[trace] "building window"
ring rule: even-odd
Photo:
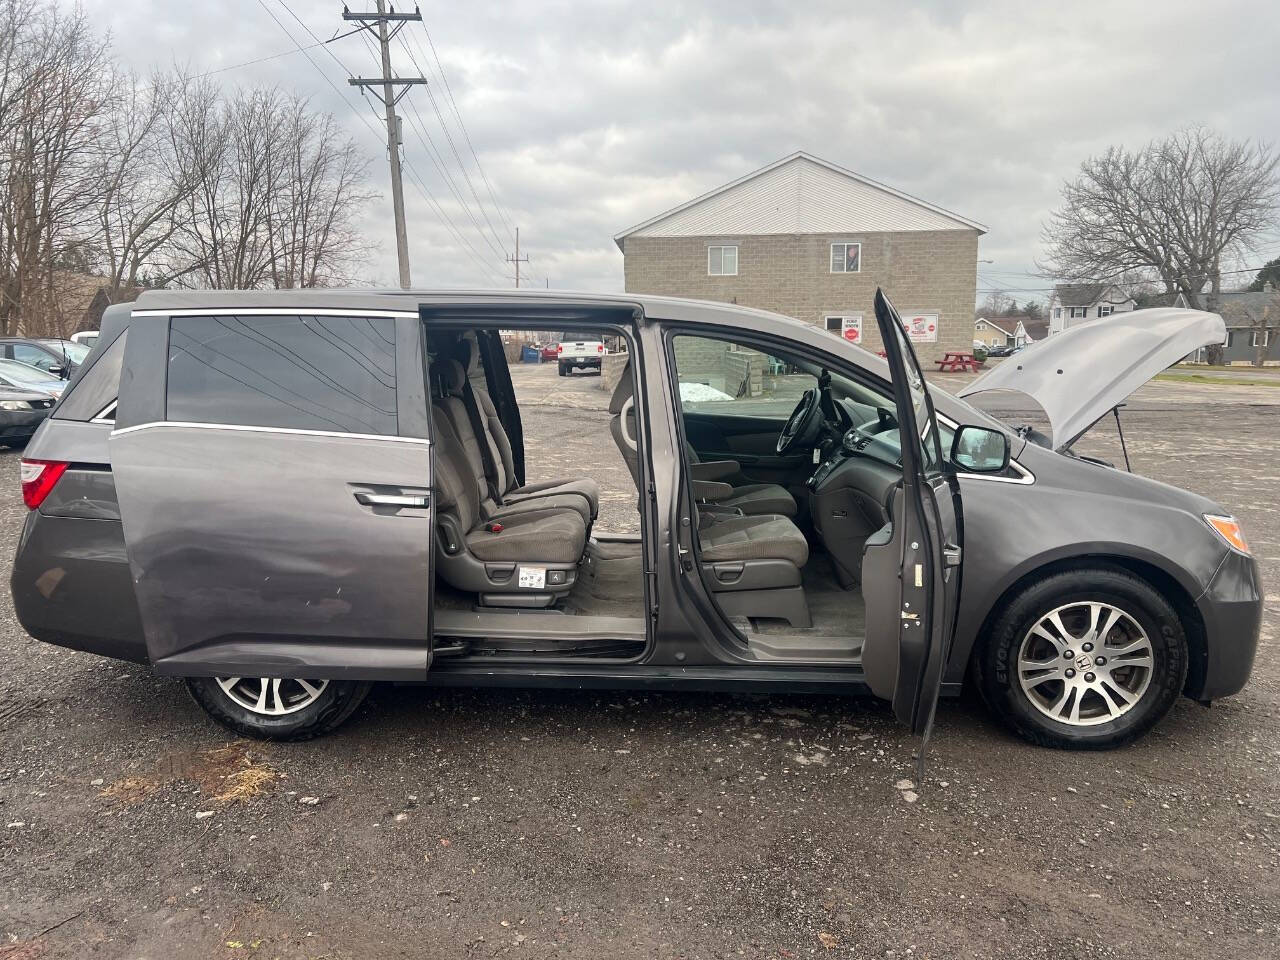
[[[708,276],[736,276],[738,272],[738,246],[708,246]]]
[[[1100,318],[1107,317],[1113,313],[1113,306],[1109,305],[1102,305],[1097,308],[1097,316]]]
[[[1260,344],[1260,332],[1255,330],[1252,334],[1252,345],[1255,349],[1260,346],[1270,346],[1270,330],[1265,331],[1262,342]]]
[[[1054,319],[1061,319],[1062,315],[1062,308],[1058,307],[1054,309]]]
[[[860,243],[839,242],[830,244],[831,258],[830,273],[860,273]]]
[[[1069,307],[1069,318],[1074,319],[1085,319],[1088,315],[1088,307]]]

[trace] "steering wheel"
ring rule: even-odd
[[[822,419],[818,390],[811,388],[805,391],[780,433],[776,446],[776,452],[781,456],[807,446],[811,446],[816,438]]]

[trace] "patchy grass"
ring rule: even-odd
[[[224,781],[226,789],[213,797],[216,802],[223,804],[245,801],[253,797],[266,793],[277,778],[277,773],[268,767],[251,765],[227,776]]]
[[[239,803],[268,792],[280,776],[261,756],[254,756],[247,741],[237,741],[213,749],[172,755],[163,759],[151,776],[132,776],[116,781],[101,791],[100,796],[129,807],[141,802],[168,785],[178,781],[192,782],[219,804]]]
[[[100,796],[121,804],[125,806],[132,806],[142,801],[160,789],[166,781],[148,777],[125,777],[110,784],[100,792]]]

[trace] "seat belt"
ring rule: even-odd
[[[490,496],[497,505],[503,505],[502,493],[497,489],[498,481],[498,473],[487,429],[481,414],[477,400],[469,380],[464,380],[462,391],[462,400],[473,430],[476,435]]]

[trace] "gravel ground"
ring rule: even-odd
[[[1207,710],[1184,700],[1142,743],[1114,753],[1082,754],[1039,750],[1009,737],[969,698],[941,706],[925,782],[907,787],[915,746],[878,702],[821,698],[380,688],[338,734],[310,744],[275,746],[237,741],[204,717],[179,684],[142,669],[30,642],[3,601],[0,622],[0,958],[59,957],[807,957],[1274,957],[1280,940],[1280,673],[1276,660],[1280,597],[1271,586],[1258,665],[1246,691]],[[1143,389],[1125,415],[1135,470],[1218,497],[1242,517],[1268,584],[1280,583],[1280,481],[1276,469],[1280,390],[1160,383]],[[635,516],[629,478],[604,430],[604,396],[593,377],[559,380],[551,368],[517,369],[534,477],[589,472],[607,488],[606,526],[623,529]],[[0,455],[0,530],[13,550],[23,518],[15,454]],[[1095,453],[1117,453],[1107,432],[1091,442]]]

